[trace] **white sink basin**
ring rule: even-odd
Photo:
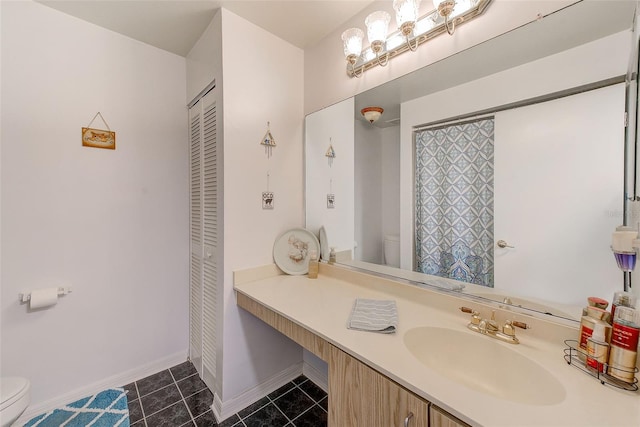
[[[404,343],[409,350],[422,364],[455,382],[472,389],[498,398],[530,405],[555,405],[565,400],[565,389],[555,377],[544,368],[532,360],[507,347],[513,344],[502,343],[492,338],[474,332],[432,327],[419,327],[407,331],[404,336]]]

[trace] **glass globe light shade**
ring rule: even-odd
[[[361,113],[365,118],[368,121],[372,124],[379,119],[384,111],[383,108],[379,107],[369,106],[371,107],[362,108]]]
[[[389,24],[392,17],[386,11],[376,11],[367,16],[365,20],[365,24],[367,27],[367,34],[370,45],[377,41],[378,42],[384,43],[387,37]]]
[[[362,49],[362,44],[364,36],[364,32],[358,28],[350,28],[342,33],[342,37],[344,48],[344,53],[346,58],[352,55],[356,57],[360,56]]]
[[[396,13],[397,26],[400,27],[405,23],[415,23],[418,18],[420,0],[393,0],[393,7]]]

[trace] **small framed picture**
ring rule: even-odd
[[[263,192],[262,195],[262,209],[266,210],[270,210],[274,209],[274,193],[272,192]]]
[[[333,194],[327,194],[327,207],[328,209],[332,209],[335,208],[335,195]]]
[[[96,148],[115,149],[116,145],[115,136],[115,132],[107,130],[103,130],[91,128],[82,127],[82,145],[84,146]]]

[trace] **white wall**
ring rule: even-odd
[[[415,52],[403,54],[395,58],[385,67],[376,67],[368,71],[360,78],[349,78],[346,73],[346,61],[342,50],[341,34],[346,28],[355,27],[365,29],[364,22],[367,15],[376,10],[385,10],[395,17],[392,7],[392,2],[375,2],[360,13],[346,22],[316,45],[305,50],[305,115],[318,110],[440,60],[532,21],[536,20],[539,13],[543,16],[575,2],[575,0],[493,0],[486,12],[479,18],[466,23],[457,29],[454,37],[444,35],[431,40],[428,45],[420,48]],[[421,13],[425,14],[433,9],[433,2],[424,0],[421,5]],[[396,29],[395,21],[393,17],[390,29]]]
[[[221,90],[223,86],[222,75],[222,14],[219,10],[215,15],[210,23],[196,43],[192,48],[186,58],[186,77],[187,101],[190,102],[215,79],[218,89]]]
[[[374,263],[382,262],[382,148],[382,133],[380,129],[363,120],[355,120],[355,164],[354,168],[355,198],[355,239],[358,245],[354,252],[354,259]]]
[[[306,227],[316,234],[321,226],[325,227],[330,247],[335,247],[336,251],[351,250],[354,244],[354,124],[353,116],[354,98],[350,98],[306,117],[305,122],[305,205]],[[325,155],[330,143],[333,145],[336,155],[331,167]],[[327,195],[331,190],[335,196],[335,208],[327,209]]]
[[[394,126],[381,129],[382,141],[382,182],[381,186],[382,196],[382,235],[400,235],[400,194],[398,190],[400,186],[400,126]]]
[[[232,274],[236,270],[272,263],[272,248],[277,237],[285,230],[303,225],[303,51],[222,8],[222,26],[224,129],[224,291],[223,295],[224,313],[222,360],[223,368],[222,401],[229,401],[276,374],[302,361],[302,351],[299,346],[261,321],[237,307],[233,289]],[[267,121],[277,144],[269,160],[260,142],[267,129]],[[274,210],[262,210],[261,195],[267,188],[267,173],[270,173],[270,190],[275,193]]]
[[[381,128],[370,125],[367,121],[355,120],[355,234],[358,247],[355,252],[354,259],[379,264],[383,262],[383,244],[385,235],[399,235],[400,229],[400,195],[398,190],[400,186],[400,151],[399,126]]]
[[[514,102],[622,75],[626,72],[630,39],[629,33],[625,31],[595,41],[500,73],[405,103],[401,107],[401,206],[401,253],[402,267],[410,269],[413,256],[413,185],[412,134],[414,126]]]
[[[133,380],[125,374],[186,359],[188,343],[188,207],[185,84],[185,59],[68,16],[35,2],[2,2],[1,40],[2,88],[2,178],[1,365],[2,375],[21,375],[31,380],[32,407],[91,388],[93,384]],[[31,313],[17,301],[19,292],[64,283],[71,285],[74,291],[52,308]],[[81,147],[81,130],[99,110],[116,135],[116,151]],[[93,126],[104,127],[98,120]]]

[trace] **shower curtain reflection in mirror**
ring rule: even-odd
[[[415,242],[416,270],[425,273],[490,287],[494,285],[494,256],[493,252],[494,230],[494,117],[480,119],[415,131]]]

